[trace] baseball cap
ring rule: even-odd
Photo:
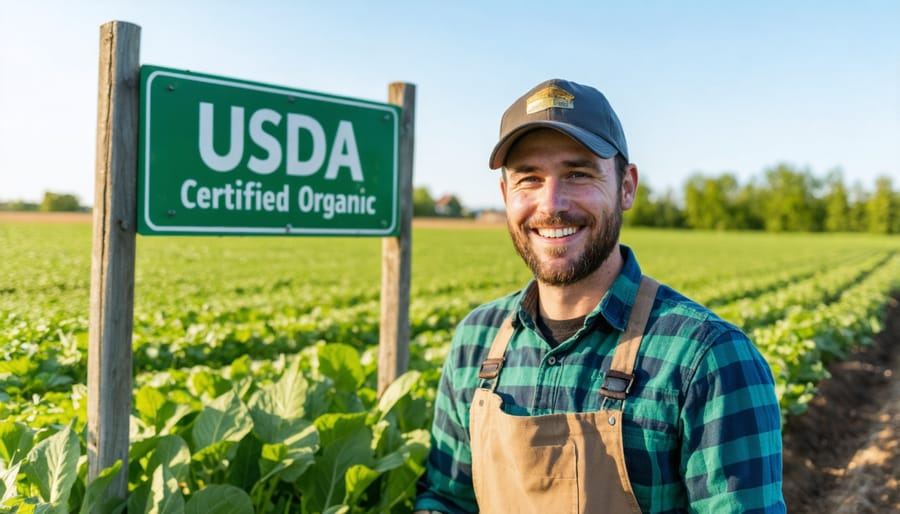
[[[504,113],[500,127],[500,139],[491,153],[489,164],[491,169],[498,169],[504,165],[508,151],[517,139],[530,130],[543,127],[554,129],[569,135],[597,155],[604,158],[612,158],[619,152],[628,160],[626,140],[620,121],[605,96],[595,88],[560,79],[552,79],[540,83],[515,101]]]

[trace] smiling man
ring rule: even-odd
[[[436,397],[431,450],[416,503],[417,512],[554,513],[647,512],[776,513],[786,511],[781,490],[781,421],[771,370],[746,335],[705,308],[643,274],[632,250],[618,242],[623,210],[631,208],[638,185],[638,167],[630,163],[622,125],[604,95],[592,87],[557,79],[543,82],[515,101],[502,117],[499,140],[490,158],[491,169],[503,168],[500,182],[511,240],[535,277],[523,290],[477,308],[458,325]]]

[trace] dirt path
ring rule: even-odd
[[[885,330],[875,338],[874,345],[856,350],[848,360],[831,366],[832,378],[819,385],[821,393],[814,401],[806,414],[790,421],[785,433],[784,491],[789,513],[861,514],[866,513],[900,513],[900,295],[889,303]]]
[[[91,223],[93,215],[89,212],[45,212],[23,211],[0,211],[0,222],[29,223]]]

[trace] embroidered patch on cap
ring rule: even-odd
[[[551,86],[537,92],[526,100],[526,113],[530,114],[551,108],[574,109],[574,95],[556,86]]]

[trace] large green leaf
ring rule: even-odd
[[[194,452],[191,458],[193,471],[200,474],[203,480],[213,480],[218,481],[222,477],[217,474],[227,473],[231,459],[236,455],[238,444],[231,441],[223,440],[208,446],[198,451]]]
[[[344,503],[348,505],[353,505],[357,503],[365,491],[381,474],[379,471],[372,469],[367,466],[359,464],[350,467],[347,472],[345,478],[345,484],[346,490]]]
[[[156,468],[153,473],[150,483],[150,493],[144,513],[149,514],[184,514],[185,508],[185,503],[183,495],[176,479],[165,465]]]
[[[429,449],[430,434],[427,430],[421,429],[405,434],[405,442],[398,450],[380,459],[376,468],[385,471],[378,498],[379,502],[377,512],[390,512],[393,506],[404,500],[415,496],[415,485],[417,480],[425,470],[425,462]]]
[[[260,466],[260,456],[262,451],[263,443],[251,432],[240,441],[235,449],[234,456],[227,470],[225,482],[236,486],[244,490],[249,491],[257,484],[261,475],[259,468]]]
[[[91,481],[87,488],[81,505],[80,514],[103,514],[110,513],[120,506],[123,501],[117,498],[109,497],[105,494],[110,484],[116,476],[122,465],[122,461],[117,461],[115,464],[101,471],[95,479]]]
[[[340,343],[331,343],[320,348],[318,354],[318,368],[319,372],[331,378],[334,382],[337,389],[344,392],[354,392],[365,382],[366,374],[361,362],[359,352],[354,348],[348,345]]]
[[[34,430],[21,423],[10,420],[0,423],[0,458],[6,461],[7,465],[11,465],[23,459],[32,446],[34,437]]]
[[[278,476],[288,482],[294,482],[313,464],[318,447],[317,443],[318,435],[314,426],[310,423],[300,434],[300,438],[295,440],[292,445],[282,444],[265,444],[262,449],[259,464],[260,470],[263,475],[259,482]]]
[[[244,491],[231,485],[212,484],[194,493],[183,509],[185,514],[254,514],[252,502],[248,494]]]
[[[161,435],[168,433],[191,409],[188,405],[178,404],[169,400],[155,388],[148,386],[141,387],[135,397],[135,407],[142,421],[155,428],[155,433]]]
[[[148,507],[148,503],[150,499],[150,481],[143,481],[133,490],[129,493],[126,504],[127,504],[127,513],[142,513],[146,511]]]
[[[305,404],[307,397],[308,385],[306,379],[299,373],[296,362],[286,370],[279,381],[265,387],[254,394],[249,402],[250,412],[254,422],[254,431],[263,442],[271,444],[284,443],[289,444],[296,436],[309,422],[302,420],[305,413]]]
[[[146,470],[148,474],[155,470],[156,467],[163,465],[167,467],[178,482],[187,482],[190,475],[190,471],[191,453],[186,442],[180,436],[174,435],[160,437],[155,448],[152,452],[148,461]]]
[[[206,369],[199,368],[193,370],[189,376],[187,384],[190,391],[198,397],[216,398],[226,393],[231,389],[233,384],[227,379]]]
[[[422,387],[421,380],[421,373],[414,371],[409,371],[399,377],[389,385],[380,398],[377,408],[379,419],[383,420],[390,415],[396,424],[398,429],[404,432],[420,428],[426,425],[430,409],[426,408],[426,401],[424,397],[413,394]]]
[[[80,445],[78,437],[72,427],[74,423],[74,419],[71,424],[62,430],[35,445],[28,454],[24,468],[29,479],[38,489],[40,497],[43,501],[53,504],[65,505],[68,500],[72,487],[77,477],[77,467],[80,454]]]
[[[230,391],[216,398],[205,407],[195,420],[192,434],[195,451],[222,441],[238,441],[253,428],[253,421],[246,406],[234,392]]]
[[[421,374],[416,371],[408,371],[396,379],[387,387],[379,400],[377,409],[380,414],[382,419],[394,406],[399,401],[405,396],[409,394],[418,384]]]
[[[316,419],[315,424],[320,436],[321,452],[312,468],[300,478],[298,484],[304,492],[302,503],[304,512],[321,512],[328,508],[342,503],[346,492],[344,476],[352,466],[360,464],[371,467],[374,463],[374,455],[371,447],[372,439],[371,429],[366,425],[366,413],[355,414],[326,414]]]
[[[17,463],[9,468],[4,468],[0,467],[0,505],[4,504],[7,499],[17,496],[16,483],[17,477],[21,463]]]

